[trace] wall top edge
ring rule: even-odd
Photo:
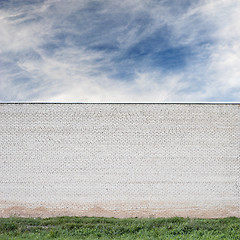
[[[236,104],[240,104],[240,102],[158,102],[160,103],[152,102],[145,102],[141,103],[135,102],[129,102],[109,103],[99,103],[91,102],[93,103],[75,102],[0,102],[1,106],[3,104],[85,104],[83,105],[87,104],[112,105],[118,104],[125,105],[129,104],[133,105],[150,104],[157,104],[161,105],[166,104],[204,104],[213,105],[220,104],[218,105],[225,104],[232,105]]]

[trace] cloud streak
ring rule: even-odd
[[[192,101],[239,101],[240,91],[240,45],[239,41],[240,31],[238,27],[240,23],[240,3],[236,0],[219,0],[191,1],[161,1],[142,1],[138,0],[128,1],[102,1],[47,0],[43,1],[3,1],[0,5],[0,77],[0,101],[93,102],[168,102],[175,101],[179,102]]]

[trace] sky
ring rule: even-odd
[[[0,0],[0,102],[7,102],[11,101],[20,102],[24,101],[37,102],[82,102],[93,103],[135,102],[139,103],[158,102],[240,102],[240,0],[101,0],[97,1],[87,0]]]

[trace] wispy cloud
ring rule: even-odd
[[[80,102],[155,102],[178,101],[240,101],[240,72],[239,68],[240,58],[240,32],[239,28],[240,20],[240,2],[236,0],[216,0],[192,1],[186,0],[180,1],[174,0],[170,2],[166,0],[158,1],[126,0],[118,1],[56,0],[22,1],[13,0],[0,2],[0,101],[63,101]]]

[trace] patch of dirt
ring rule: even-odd
[[[170,209],[135,209],[127,210],[123,208],[122,210],[118,208],[118,210],[114,209],[110,210],[104,208],[100,206],[96,206],[85,209],[79,207],[77,208],[57,208],[40,206],[40,207],[13,206],[12,206],[10,207],[0,208],[0,217],[4,218],[11,217],[37,217],[44,218],[48,217],[67,216],[77,216],[100,217],[130,218],[131,217],[145,218],[168,217],[175,217],[173,216],[196,218],[221,218],[233,216],[240,217],[240,209],[236,207],[229,206],[224,208],[206,209],[195,208],[183,209],[178,209],[174,208]]]

